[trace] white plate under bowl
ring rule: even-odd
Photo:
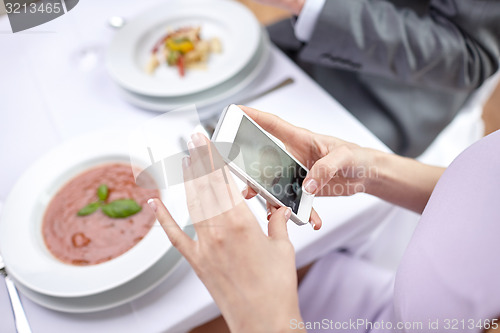
[[[269,37],[264,29],[258,50],[256,54],[243,70],[228,80],[210,89],[191,95],[176,97],[152,97],[139,94],[120,88],[120,92],[126,101],[135,106],[148,110],[160,112],[166,112],[185,105],[191,104],[195,104],[198,110],[229,98],[234,95],[243,90],[253,82],[266,67],[268,62],[271,48]]]
[[[106,310],[129,302],[145,294],[157,286],[174,272],[178,268],[182,258],[181,254],[175,249],[171,247],[162,258],[150,268],[132,280],[113,289],[97,294],[83,297],[69,298],[54,297],[35,292],[15,280],[16,285],[23,294],[34,302],[44,307],[61,312],[74,313],[86,313]],[[185,227],[185,232],[192,238],[194,238],[194,227]]]
[[[121,162],[130,163],[127,133],[106,131],[91,134],[71,140],[57,147],[39,160],[26,171],[13,188],[4,204],[0,222],[0,251],[10,274],[18,281],[27,287],[39,293],[60,297],[79,297],[100,293],[126,283],[141,274],[157,262],[172,246],[158,222],[156,222],[146,236],[131,249],[114,259],[97,265],[81,266],[66,264],[58,260],[49,252],[44,243],[41,228],[44,212],[51,199],[64,184],[73,177],[94,166],[112,162]],[[161,191],[162,201],[180,200],[171,198],[174,194]],[[188,221],[187,213],[181,217],[177,216],[177,222]],[[146,167],[149,162],[145,161],[140,167]]]
[[[107,69],[111,76],[119,85],[133,92],[149,96],[164,97],[180,96],[199,92],[212,87],[227,80],[242,70],[252,58],[257,50],[261,32],[260,25],[252,13],[244,6],[234,1],[226,0],[170,0],[158,7],[152,9],[140,15],[128,23],[116,33],[109,47],[106,61]],[[145,67],[149,60],[153,46],[165,35],[169,27],[174,29],[187,26],[202,26],[202,38],[209,38],[216,37],[220,39],[223,51],[219,54],[210,54],[206,70],[187,70],[185,76],[181,78],[176,67],[161,66],[151,75],[145,72]]]

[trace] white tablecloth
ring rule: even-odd
[[[11,34],[6,16],[0,18],[0,41],[2,48],[0,55],[0,156],[2,173],[0,179],[0,203],[5,200],[16,181],[33,162],[53,147],[76,136],[97,130],[108,128],[134,129],[139,124],[158,115],[129,105],[121,99],[115,86],[104,69],[104,56],[106,47],[115,32],[105,25],[107,18],[114,15],[130,18],[161,0],[134,1],[108,0],[99,2],[83,1],[69,14],[25,33]],[[181,332],[200,324],[218,314],[218,310],[206,289],[185,261],[177,271],[153,291],[130,303],[110,310],[83,315],[61,313],[38,306],[23,296],[22,300],[34,332],[160,332],[164,331]],[[273,49],[268,69],[258,82],[247,89],[242,95],[251,95],[264,89],[289,76],[295,79],[294,84],[253,102],[249,106],[272,112],[293,123],[315,131],[336,136],[366,146],[387,150],[385,146],[293,63],[278,50]],[[356,246],[370,236],[374,230],[393,207],[375,198],[362,194],[347,198],[320,198],[315,200],[315,208],[324,219],[324,227],[315,233],[309,226],[301,227],[289,223],[289,233],[296,249],[298,266],[308,263],[331,249],[342,246]],[[13,320],[5,288],[0,282],[0,332],[14,332]],[[87,58],[81,54],[84,49],[92,50]],[[253,206],[258,214],[264,214],[254,202]]]

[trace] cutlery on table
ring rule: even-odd
[[[294,79],[290,77],[289,77],[271,87],[261,92],[251,96],[242,99],[235,103],[233,104],[243,105],[255,100],[278,90],[291,84],[294,83]]]
[[[290,77],[285,79],[265,90],[261,92],[251,96],[243,98],[237,101],[232,104],[243,105],[247,104],[250,102],[267,95],[287,86],[294,83],[294,79]],[[214,132],[217,121],[221,113],[217,113],[209,118],[202,121],[203,129],[199,124],[194,130],[205,134],[209,138],[211,138]]]
[[[4,264],[3,259],[0,254],[0,274],[4,276],[5,282],[10,299],[11,304],[15,322],[16,329],[18,333],[31,333],[31,329],[28,321],[22,304],[17,290],[11,278],[9,277]]]

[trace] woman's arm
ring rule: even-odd
[[[432,166],[424,164],[412,159],[377,151],[373,151],[373,164],[368,176],[366,183],[366,192],[387,201],[414,211],[418,213],[422,213],[437,182],[446,168]]]

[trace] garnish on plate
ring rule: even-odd
[[[80,209],[77,213],[78,216],[86,216],[92,214],[101,208],[102,212],[109,217],[114,218],[125,218],[133,215],[141,211],[142,207],[133,199],[120,199],[107,203],[105,202],[108,198],[109,194],[109,189],[107,185],[103,184],[98,187],[97,192],[96,190],[99,201],[93,202]]]
[[[127,163],[107,163],[86,170],[72,178],[61,187],[49,203],[45,211],[42,226],[42,233],[45,245],[51,254],[63,263],[80,266],[85,265],[94,265],[111,260],[123,254],[132,248],[146,236],[156,220],[153,211],[140,208],[148,199],[160,195],[153,178],[146,174],[143,182],[147,187],[138,186],[134,175],[143,170]]]
[[[135,201],[131,199],[120,199],[111,202],[103,206],[102,209],[103,213],[110,217],[115,218],[123,218],[131,216],[141,211],[142,207]]]
[[[222,53],[222,46],[219,38],[203,39],[200,37],[201,27],[184,27],[169,33],[163,37],[156,43],[151,52],[151,57],[146,67],[146,72],[152,75],[161,64],[165,63],[169,66],[177,66],[180,77],[184,77],[186,68],[206,68],[206,64],[211,53]]]

